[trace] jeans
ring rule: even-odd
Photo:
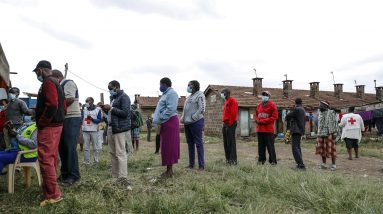
[[[76,180],[80,179],[80,174],[79,169],[77,149],[77,138],[79,134],[80,130],[81,122],[81,117],[75,117],[71,118],[65,118],[59,146],[59,152],[61,163],[61,176],[63,180],[70,179]]]
[[[200,170],[205,168],[204,155],[204,149],[202,136],[202,132],[204,125],[204,120],[203,118],[192,124],[185,125],[185,131],[186,139],[188,144],[189,158],[189,167],[194,167],[195,161],[195,147],[197,147],[198,161],[199,166]]]
[[[292,150],[293,156],[296,162],[298,168],[304,168],[305,166],[302,159],[301,145],[300,147],[301,141],[301,135],[299,134],[295,134],[295,132],[292,136]]]
[[[231,126],[224,124],[223,127],[222,131],[223,133],[223,137],[224,145],[225,155],[227,163],[232,164],[237,164],[237,160],[236,143],[235,135],[237,123],[236,122]]]

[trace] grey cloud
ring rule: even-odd
[[[359,60],[354,62],[340,67],[335,70],[340,71],[346,72],[351,69],[357,67],[358,67],[371,63],[377,63],[379,62],[383,64],[383,53],[377,55],[368,57],[364,59]]]
[[[59,40],[62,41],[70,43],[80,48],[88,49],[92,47],[91,43],[79,37],[69,33],[62,31],[56,29],[49,25],[49,24],[41,22],[38,22],[29,18],[23,17],[20,18],[26,23],[42,31]]]
[[[4,0],[0,1],[0,3],[2,3],[7,4],[19,7],[21,6],[24,7],[33,7],[38,5],[38,1],[36,0]]]
[[[192,7],[180,7],[181,3],[175,4],[164,4],[163,0],[162,2],[154,0],[105,0],[91,0],[92,3],[100,7],[113,6],[128,10],[134,11],[145,14],[158,14],[174,18],[187,19],[197,16],[201,15],[216,16],[212,6],[213,0],[195,0],[191,6]]]

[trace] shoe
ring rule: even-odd
[[[193,169],[195,167],[193,166],[189,165],[184,168],[186,169]]]
[[[330,169],[331,171],[335,171],[336,169],[336,165],[334,164],[332,165],[331,165]]]
[[[205,171],[205,168],[203,167],[199,167],[198,171]]]
[[[65,179],[67,180],[63,180],[61,184],[61,185],[65,187],[69,187],[73,185],[80,180],[78,178],[77,180],[71,179]]]
[[[259,162],[258,160],[257,165],[264,165],[264,162],[260,161]]]
[[[349,157],[348,160],[352,160],[352,157]]]
[[[63,200],[63,199],[64,198],[60,197],[56,199],[48,199],[44,200],[40,203],[40,207],[44,207],[50,204],[54,204],[59,202]]]
[[[359,158],[359,155],[356,155],[355,158]]]
[[[325,164],[323,163],[318,167],[321,169],[327,169],[329,167]]]
[[[116,182],[115,180],[115,185],[118,186],[128,187],[132,185],[128,180],[128,179],[124,177],[119,177],[121,178],[117,178]]]

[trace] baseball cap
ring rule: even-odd
[[[36,64],[36,68],[31,72],[35,72],[38,68],[43,68],[52,69],[51,63],[50,62],[45,60],[40,60],[42,61],[39,61],[37,65]]]

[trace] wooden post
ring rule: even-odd
[[[100,101],[104,104],[105,104],[104,101],[104,93],[100,93]]]
[[[68,69],[68,63],[66,63],[65,66],[65,72],[64,77],[66,80]]]

